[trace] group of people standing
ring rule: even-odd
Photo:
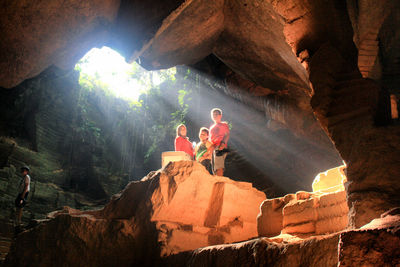
[[[209,129],[205,127],[200,128],[199,135],[200,142],[194,147],[187,136],[187,131],[186,126],[182,124],[177,127],[175,142],[175,151],[181,151],[185,152],[193,159],[199,162],[212,174],[222,176],[225,168],[225,159],[227,155],[227,145],[230,135],[229,126],[227,122],[222,122],[222,110],[218,108],[211,109],[211,118],[214,123]]]

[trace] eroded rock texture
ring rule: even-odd
[[[339,191],[332,193],[317,193],[299,192],[295,194],[286,195],[285,197],[268,200],[265,200],[261,206],[261,211],[257,219],[257,224],[259,236],[265,236],[269,237],[278,235],[284,233],[303,237],[317,235],[332,233],[344,230],[348,225],[348,209],[346,201],[346,196],[344,191]]]
[[[339,247],[339,262],[338,266],[400,266],[400,223],[399,208],[395,208],[385,213],[379,218],[375,219],[366,225],[357,230],[342,233],[340,236]]]
[[[270,237],[282,234],[289,234],[304,237],[332,233],[344,230],[348,225],[348,207],[346,201],[346,196],[343,183],[347,180],[343,172],[345,166],[339,166],[318,174],[315,178],[313,184],[313,192],[307,192],[301,191],[294,194],[289,194],[283,197],[264,200],[260,207],[260,212],[257,218],[257,228],[259,236],[263,236]]]
[[[70,67],[85,54],[87,50],[99,43],[106,41],[106,30],[117,15],[120,0],[98,1],[73,1],[2,1],[0,11],[0,31],[3,41],[1,42],[0,65],[2,70],[0,78],[2,87],[13,87],[25,79],[30,78],[37,75],[52,64]]]
[[[195,250],[168,257],[163,260],[164,266],[395,266],[399,265],[400,244],[399,239],[399,228],[400,218],[396,213],[388,214],[381,219],[377,219],[359,230],[347,230],[340,233],[303,239],[298,239],[288,235],[284,235],[274,238],[261,238],[245,242],[228,245],[219,245]]]
[[[229,243],[246,240],[257,236],[256,219],[260,204],[265,198],[265,194],[253,188],[249,183],[233,181],[225,177],[211,176],[201,164],[190,161],[172,162],[160,171],[151,173],[139,182],[132,182],[119,194],[114,196],[104,209],[84,212],[68,208],[49,214],[49,219],[43,221],[36,227],[19,235],[8,256],[6,266],[23,266],[28,262],[33,266],[50,266],[56,264],[64,266],[115,266],[115,264],[125,266],[154,265],[160,257],[215,244]]]
[[[236,244],[226,245],[220,245],[199,249],[192,252],[178,254],[178,255],[166,258],[163,262],[164,266],[215,266],[219,267],[228,266],[277,266],[281,267],[288,266],[337,266],[337,246],[339,237],[337,234],[323,237],[315,237],[307,239],[303,241],[289,238],[273,239],[262,238]]]

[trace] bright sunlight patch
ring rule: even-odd
[[[108,91],[117,97],[133,101],[137,101],[140,94],[145,92],[151,88],[160,84],[168,77],[174,76],[176,72],[176,68],[158,71],[147,71],[141,67],[135,62],[131,64],[126,63],[125,59],[120,54],[108,47],[102,47],[101,49],[95,48],[91,49],[75,66],[75,70],[80,71],[80,77],[79,81],[82,87],[89,89],[93,89],[95,87],[100,87]]]

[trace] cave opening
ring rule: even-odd
[[[36,151],[34,162],[24,157],[24,162],[31,165],[37,177],[38,191],[31,198],[41,200],[32,205],[38,217],[48,210],[66,204],[79,208],[106,203],[108,197],[122,189],[130,181],[139,180],[147,174],[161,167],[161,154],[165,151],[172,151],[176,125],[186,123],[191,142],[198,142],[198,129],[211,126],[210,110],[216,106],[224,110],[224,118],[231,126],[232,136],[230,142],[231,152],[227,158],[225,175],[234,180],[250,182],[270,198],[301,190],[311,191],[312,181],[318,173],[342,164],[342,160],[326,135],[310,112],[300,108],[298,102],[286,97],[286,88],[277,94],[266,88],[250,83],[244,83],[242,79],[216,57],[211,55],[199,63],[160,71],[147,71],[135,63],[127,64],[123,58],[109,48],[103,48],[103,52],[96,48],[86,54],[75,66],[75,71],[52,67],[38,77],[26,81],[10,92],[7,104],[12,104],[17,108],[7,116],[5,134],[16,139],[16,150],[31,148],[33,143]],[[49,196],[39,196],[41,189],[49,180],[56,185],[48,194],[64,195],[48,207],[43,206]],[[24,123],[15,125],[14,121],[16,113]],[[21,129],[25,130],[29,135],[17,134]]]

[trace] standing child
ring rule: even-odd
[[[212,155],[212,143],[208,140],[209,136],[209,131],[206,127],[202,127],[199,132],[199,136],[200,142],[196,145],[195,150],[195,154],[196,160],[202,164],[208,170],[210,174],[213,174],[212,169],[211,163]]]
[[[225,159],[227,155],[226,151],[227,149],[227,145],[230,135],[229,125],[225,122],[221,122],[222,116],[222,110],[218,108],[211,109],[211,119],[215,122],[210,128],[210,141],[212,142],[214,150],[213,157],[213,170],[215,175],[222,176],[225,168],[224,162],[225,164]]]
[[[193,146],[189,139],[186,135],[187,135],[187,130],[185,125],[183,124],[181,124],[177,127],[176,132],[176,136],[174,144],[175,146],[175,151],[181,151],[186,152],[193,160],[194,155]]]

